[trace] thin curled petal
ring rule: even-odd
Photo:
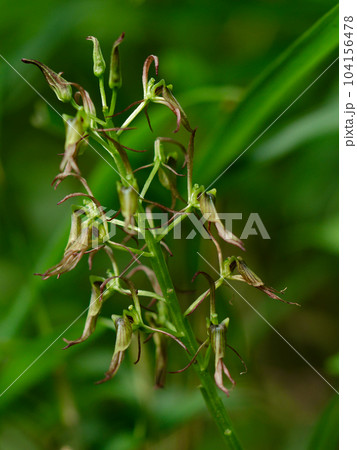
[[[165,335],[171,338],[176,342],[189,353],[190,353],[189,351],[183,342],[172,334],[163,330],[155,328],[148,326],[146,326],[144,327],[154,332],[157,332]]]
[[[207,343],[208,341],[206,340],[201,344],[195,354],[191,360],[184,368],[174,371],[167,372],[172,374],[181,373],[188,369],[195,361],[199,353],[202,349]]]
[[[232,350],[238,357],[243,365],[245,370],[239,374],[242,374],[240,375],[247,373],[248,370],[246,364],[240,355],[233,347],[228,344],[225,345]]]
[[[153,61],[154,63],[155,61],[155,72],[157,76],[158,74],[159,64],[159,60],[157,56],[155,55],[149,55],[146,59],[143,66],[142,81],[144,92],[146,92],[146,89],[148,81],[148,75],[149,69]]]

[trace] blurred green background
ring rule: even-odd
[[[95,100],[99,100],[96,80],[92,74],[92,45],[84,39],[88,34],[98,37],[108,58],[112,43],[123,30],[127,35],[121,49],[124,85],[120,93],[119,110],[141,97],[141,68],[146,57],[153,53],[160,57],[160,76],[174,85],[174,92],[197,129],[195,181],[208,185],[336,58],[337,27],[331,19],[278,62],[274,63],[289,46],[335,5],[332,0],[208,1],[60,1],[6,2],[0,1],[0,52],[60,113],[70,111],[55,98],[37,69],[21,64],[21,57],[38,59],[88,89]],[[222,212],[242,212],[243,220],[234,224],[238,236],[251,212],[258,212],[272,239],[250,236],[246,242],[246,260],[268,284],[277,288],[289,287],[284,297],[301,303],[301,309],[278,302],[247,286],[234,286],[334,387],[338,387],[338,281],[337,274],[338,228],[337,157],[338,135],[338,66],[334,65],[214,184],[218,192],[217,207]],[[88,304],[90,291],[87,262],[83,259],[76,269],[58,279],[43,281],[35,276],[60,260],[69,227],[70,204],[56,206],[56,202],[79,186],[68,180],[55,191],[49,185],[57,173],[64,140],[61,118],[0,58],[0,192],[1,210],[0,305],[0,392],[7,388],[76,318]],[[98,449],[109,450],[214,449],[223,444],[197,389],[198,382],[192,369],[180,375],[168,375],[166,388],[159,391],[154,389],[152,344],[147,344],[140,364],[134,367],[135,349],[128,355],[114,380],[98,387],[92,384],[106,372],[114,345],[114,334],[100,325],[89,341],[64,352],[61,337],[0,398],[0,449]],[[257,450],[337,449],[337,394],[234,292],[225,287],[216,294],[220,317],[231,317],[228,338],[248,364],[248,374],[239,377],[240,365],[233,353],[228,353],[226,362],[238,384],[229,399],[224,399],[244,449]],[[197,239],[169,242],[175,256],[168,262],[176,285],[183,289],[193,289],[190,280],[197,270],[213,271],[197,256],[197,249],[216,266],[215,252],[208,243]],[[119,208],[114,185],[115,173],[91,151],[79,162],[99,200],[109,208]],[[170,111],[155,105],[150,109],[155,135],[171,136],[176,123]],[[153,149],[153,137],[143,119],[127,141],[137,148]],[[207,305],[202,305],[190,318],[199,338],[203,339]],[[184,366],[186,358],[175,343],[170,348],[169,367],[172,371]],[[104,314],[121,313],[124,301],[119,295],[107,303]],[[63,335],[70,339],[80,335],[84,322],[83,316]],[[92,273],[105,274],[105,257],[97,256]],[[180,293],[182,308],[187,307],[195,294]],[[206,284],[197,281],[194,287],[200,293]],[[187,143],[188,136],[182,130],[177,137]],[[118,254],[119,265],[124,265],[128,258]],[[145,165],[148,156],[134,156]],[[225,257],[235,251],[224,245]],[[276,64],[267,74],[263,71],[272,64]],[[168,200],[156,191],[157,199]],[[257,88],[246,92],[253,82]]]

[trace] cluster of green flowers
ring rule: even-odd
[[[227,343],[228,317],[220,322],[215,307],[215,291],[227,280],[236,280],[252,286],[262,291],[272,298],[281,300],[276,291],[266,285],[246,264],[240,256],[232,256],[224,260],[219,243],[211,229],[212,224],[215,228],[219,238],[239,249],[244,250],[243,242],[226,228],[220,219],[215,206],[216,190],[207,191],[204,187],[192,182],[195,130],[191,127],[186,114],[172,92],[172,86],[148,76],[150,67],[153,62],[157,76],[159,64],[157,56],[150,55],[144,63],[142,76],[143,98],[119,113],[115,113],[118,91],[122,84],[119,48],[124,37],[123,33],[113,44],[109,69],[108,86],[111,91],[111,101],[108,107],[105,82],[106,65],[98,40],[92,36],[86,38],[93,42],[93,73],[98,78],[102,104],[103,119],[98,117],[94,104],[88,92],[78,84],[66,81],[61,75],[38,61],[26,59],[22,61],[38,66],[47,82],[60,101],[72,104],[75,110],[75,116],[63,115],[66,133],[63,158],[60,164],[60,172],[54,179],[55,188],[68,176],[75,177],[86,191],[73,193],[65,197],[61,202],[74,197],[85,197],[81,205],[73,207],[69,239],[61,261],[40,276],[45,279],[73,270],[84,255],[88,253],[90,269],[94,254],[102,250],[107,254],[111,265],[106,277],[90,276],[91,294],[87,317],[81,337],[73,341],[66,340],[67,348],[84,341],[90,337],[94,331],[104,303],[115,293],[130,297],[133,303],[112,317],[116,333],[114,352],[109,369],[100,383],[113,377],[118,370],[134,334],[138,335],[138,362],[140,358],[142,334],[147,335],[145,342],[151,338],[156,348],[156,385],[162,387],[165,381],[167,358],[167,339],[173,339],[189,354],[184,335],[175,327],[160,274],[142,262],[139,258],[147,259],[149,263],[155,258],[153,249],[156,244],[170,252],[164,239],[170,229],[192,212],[206,219],[206,229],[216,247],[220,274],[216,281],[208,274],[201,272],[209,282],[209,289],[192,302],[184,315],[189,316],[205,298],[210,297],[210,313],[207,319],[207,336],[187,366],[176,372],[182,372],[194,363],[200,350],[207,348],[202,370],[207,368],[212,352],[215,360],[215,381],[218,387],[228,395],[228,391],[223,382],[223,373],[234,385],[235,383],[223,360]],[[155,140],[152,163],[132,170],[128,151],[138,151],[124,146],[120,141],[120,137],[139,113],[144,112],[151,127],[147,109],[150,103],[162,104],[170,109],[176,117],[175,134],[182,126],[189,134],[187,147],[174,139],[160,137]],[[120,208],[115,216],[109,217],[91,190],[78,165],[79,157],[92,142],[98,144],[113,158],[120,176],[117,187]],[[171,206],[164,206],[146,198],[151,183],[156,176],[163,187],[171,192]],[[160,234],[156,235],[150,232],[156,226],[150,215],[153,208],[160,208],[170,213],[169,227]],[[135,287],[131,278],[139,270],[146,274],[152,286],[152,291],[139,290]],[[128,252],[133,257],[128,267],[119,269],[114,254],[115,250]],[[187,195],[181,194],[177,187],[177,177],[184,175],[176,171],[181,158],[187,181]],[[112,240],[109,231],[109,221],[121,228],[124,236],[120,243]],[[134,174],[138,169],[152,168],[143,186],[139,186]],[[135,106],[134,110],[120,127],[114,125],[115,117]],[[139,233],[145,236],[145,245],[140,249],[127,245],[130,240],[136,241]],[[147,203],[148,218],[143,225],[138,222],[138,214],[144,211],[143,203]],[[141,304],[140,297],[152,299],[145,307]],[[175,145],[178,151],[166,150],[166,143]],[[184,203],[181,209],[174,209],[178,201]],[[120,214],[123,220],[115,218]]]

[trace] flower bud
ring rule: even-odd
[[[36,60],[26,59],[22,59],[22,62],[29,64],[33,64],[37,66],[41,70],[44,75],[47,82],[51,88],[55,93],[58,99],[63,102],[69,102],[72,97],[72,89],[70,84],[63,78],[58,74],[53,71],[48,67],[42,63]]]
[[[119,37],[114,43],[112,49],[110,66],[109,81],[109,86],[111,89],[116,88],[120,88],[122,84],[122,80],[120,60],[119,47],[120,44],[123,40],[125,35],[123,32]]]
[[[85,39],[93,41],[93,72],[96,77],[99,77],[103,75],[105,71],[106,65],[104,58],[101,51],[100,45],[98,39],[93,36],[89,36]]]
[[[122,214],[125,220],[125,227],[128,227],[129,224],[133,225],[133,217],[137,210],[138,204],[138,194],[136,190],[135,190],[133,186],[124,186],[119,182],[117,182],[117,188],[119,199]]]

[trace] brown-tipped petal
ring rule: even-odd
[[[169,337],[175,341],[176,342],[189,353],[189,351],[183,342],[172,334],[166,331],[159,329],[154,328],[152,327],[146,326],[146,328],[150,329],[150,330],[155,332],[160,333]]]
[[[159,140],[161,142],[166,142],[171,143],[175,145],[180,148],[184,155],[186,155],[186,149],[184,145],[178,141],[174,139],[166,137],[158,137],[157,140]]]
[[[140,360],[141,354],[141,342],[140,333],[139,331],[137,337],[138,353],[137,359],[134,363],[135,366]]]
[[[85,252],[65,252],[65,254],[61,261],[56,265],[50,268],[43,274],[36,273],[35,275],[41,276],[43,280],[45,280],[53,276],[58,276],[62,274],[70,271],[74,269],[82,257]]]
[[[230,279],[234,279],[239,281],[243,281],[252,286],[260,290],[269,296],[270,298],[275,299],[287,304],[293,304],[291,305],[301,306],[299,303],[287,301],[280,298],[276,293],[285,293],[286,288],[280,291],[274,289],[265,285],[263,281],[249,268],[241,257],[236,258],[237,263],[237,267],[240,275],[230,276]]]
[[[173,257],[173,254],[168,245],[162,240],[160,240],[160,244],[166,251],[170,257]]]
[[[186,114],[181,106],[170,90],[166,86],[162,86],[159,91],[167,104],[167,105],[176,115],[178,119],[178,127],[179,129],[179,124],[183,123],[182,124],[186,129],[188,131],[192,134],[193,130],[190,125]],[[174,111],[178,110],[179,114]]]
[[[56,183],[55,187],[56,188],[60,182],[61,182],[66,178],[69,176],[72,176],[78,179],[84,187],[86,189],[87,193],[93,197],[93,194],[86,180],[78,174],[74,173],[60,173],[55,177],[51,183],[51,187],[52,186]],[[57,182],[59,183],[57,185],[56,181]]]
[[[156,202],[149,200],[145,198],[144,198],[140,200],[144,201],[142,202],[149,203],[151,205],[156,206],[161,209],[165,211],[168,211],[173,213],[177,213],[178,211],[168,207],[160,204]]]
[[[69,83],[57,73],[44,64],[36,60],[22,58],[22,62],[28,64],[32,64],[37,66],[41,70],[44,75],[46,80],[50,87],[55,93],[58,99],[63,102],[69,102],[72,97],[72,89]]]
[[[299,303],[295,302],[288,301],[284,300],[277,295],[276,296],[276,292],[281,293],[282,293],[286,290],[284,289],[280,291],[276,291],[275,289],[262,285],[264,286],[257,286],[257,288],[269,296],[270,298],[278,300],[284,303],[298,306],[302,306]]]
[[[71,340],[63,339],[68,345],[63,349],[66,349],[76,344],[83,342],[88,339],[95,330],[97,321],[101,311],[103,303],[101,300],[101,293],[100,289],[101,283],[100,281],[92,281],[92,287],[90,301],[86,320],[83,332],[80,338],[75,340]],[[107,299],[109,295],[108,294],[104,297]]]
[[[153,132],[153,130],[150,119],[148,112],[148,107],[146,104],[146,108],[145,106],[144,111],[147,121],[150,131]]]
[[[173,132],[173,133],[177,133],[179,131],[181,122],[181,113],[179,108],[174,108],[174,110],[173,111],[176,116],[177,120],[177,124],[176,128]]]
[[[114,354],[108,371],[105,373],[105,377],[101,380],[98,381],[94,384],[101,384],[108,381],[109,380],[114,377],[114,376],[117,372],[123,360],[124,356],[124,353],[125,352],[121,351]]]
[[[239,374],[242,374],[240,375],[247,373],[248,370],[246,365],[244,361],[238,352],[231,346],[227,344],[225,345],[232,350],[238,357],[243,365],[245,370]]]
[[[193,357],[189,363],[183,368],[176,371],[173,371],[167,372],[171,374],[181,373],[188,369],[196,360],[197,357],[199,353],[202,349],[207,343],[207,340],[201,344]]]
[[[221,238],[228,243],[234,245],[238,247],[242,250],[245,251],[245,249],[242,241],[237,237],[230,231],[225,228],[221,221],[216,221],[215,224],[218,233]]]
[[[121,144],[122,147],[127,150],[137,153],[144,153],[148,151],[146,150],[139,150],[126,146],[125,146]]]
[[[154,63],[155,61],[155,71],[156,75],[158,75],[159,61],[158,57],[155,55],[149,55],[146,59],[143,66],[143,72],[142,77],[143,89],[145,93],[148,81],[148,75],[149,69],[153,61]]]
[[[110,128],[96,128],[92,130],[98,132],[103,132],[105,135],[105,132],[116,131],[123,130],[127,131],[128,130],[134,130],[137,128],[135,127],[114,127]],[[106,135],[107,138],[115,142],[118,142],[111,138]]]
[[[218,388],[222,391],[229,397],[229,393],[228,389],[224,386],[223,381],[223,366],[224,366],[222,358],[221,360],[220,358],[217,362],[214,375],[215,382]]]
[[[236,384],[235,380],[233,379],[228,369],[224,363],[222,360],[222,362],[223,370],[228,379],[229,379],[233,386],[237,385]]]
[[[127,107],[123,110],[110,116],[106,116],[109,118],[111,118],[122,114],[130,109],[134,106],[143,102],[145,100],[141,99],[143,100],[139,100],[134,102]]]
[[[83,87],[76,83],[70,83],[78,89],[80,98],[82,99],[83,108],[86,114],[93,115],[91,116],[96,116],[96,110],[93,102],[89,94]],[[91,119],[91,125],[93,129],[95,126],[95,121]]]
[[[163,164],[164,167],[171,171],[174,175],[182,177],[186,176],[184,175],[186,174],[181,174],[176,171],[170,166],[167,164]]]

